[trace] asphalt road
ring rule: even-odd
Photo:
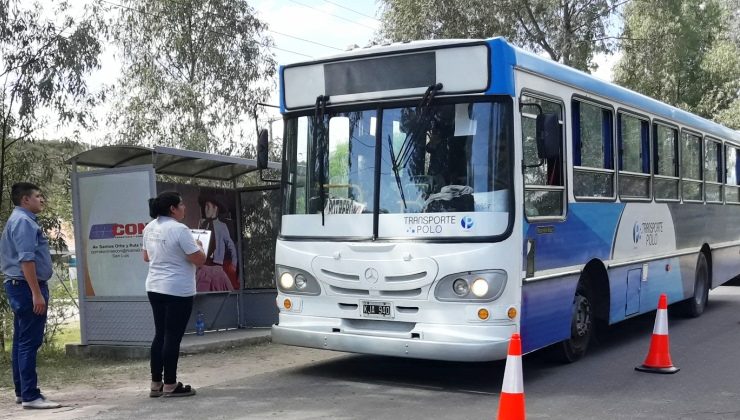
[[[646,354],[654,321],[654,312],[614,326],[600,336],[599,341],[586,358],[574,364],[564,365],[551,362],[541,353],[526,355],[523,361],[527,419],[740,419],[740,364],[737,357],[740,347],[740,287],[722,287],[710,293],[710,305],[699,319],[682,319],[672,315],[669,307],[669,326],[673,363],[682,370],[675,375],[660,375],[635,372],[634,367],[642,362]],[[177,399],[145,399],[96,414],[95,419],[145,418],[202,419],[237,418],[272,419],[495,419],[504,368],[504,362],[467,364],[357,355],[344,355],[327,361],[316,362],[200,389],[197,397]],[[275,345],[271,357],[281,357],[292,348]]]

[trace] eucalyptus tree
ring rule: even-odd
[[[39,222],[55,249],[64,248],[65,240],[61,233],[62,220],[69,220],[68,178],[64,161],[72,151],[68,146],[51,147],[39,141],[39,133],[45,128],[73,123],[84,129],[95,123],[90,110],[101,98],[91,93],[87,84],[87,76],[99,66],[100,42],[97,36],[101,28],[94,8],[84,10],[79,19],[80,10],[72,11],[67,1],[38,1],[0,0],[0,113],[0,229],[13,207],[7,186],[19,181],[30,181],[42,186],[50,200],[44,213],[40,215]],[[5,294],[0,294],[0,354],[5,358],[5,338],[11,336],[12,314]],[[58,305],[55,299],[49,311],[52,317]]]
[[[609,28],[615,13],[624,1],[610,0],[388,0],[381,0],[383,24],[379,36],[394,41],[447,38],[485,38],[501,35],[521,46],[539,53],[545,53],[552,59],[572,67],[588,71],[595,68],[593,54],[610,51],[613,39],[609,35]]]
[[[269,97],[276,65],[270,49],[272,42],[265,34],[267,26],[255,16],[255,10],[244,0],[124,0],[114,5],[106,1],[115,16],[110,22],[112,38],[118,48],[122,69],[121,76],[112,91],[114,103],[109,117],[113,140],[119,143],[174,146],[203,151],[230,154],[243,151],[245,140],[253,133],[253,125],[249,121],[253,119],[260,103]]]
[[[44,181],[46,172],[24,173],[28,166],[21,162],[43,162],[46,157],[42,149],[19,148],[37,139],[40,129],[74,122],[85,129],[95,122],[90,110],[101,98],[91,93],[87,83],[87,76],[98,67],[101,44],[98,38],[100,28],[95,9],[71,10],[68,2],[50,0],[40,1],[0,0],[0,83],[3,88],[0,95],[0,215],[9,210],[6,184],[25,179]],[[75,17],[82,12],[82,18]]]
[[[635,0],[626,6],[621,57],[615,68],[615,82],[662,101],[734,127],[740,128],[740,66],[740,46],[732,31],[738,12],[730,7],[736,0]]]

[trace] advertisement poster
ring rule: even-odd
[[[157,193],[168,191],[175,191],[180,193],[186,206],[186,213],[185,218],[182,222],[190,228],[206,230],[211,232],[208,244],[204,244],[204,248],[208,248],[206,264],[196,271],[196,289],[197,293],[210,292],[227,292],[240,289],[240,282],[238,258],[236,219],[236,193],[231,190],[161,182],[157,182]]]
[[[84,175],[79,178],[80,237],[82,241],[82,247],[77,250],[84,252],[86,269],[84,273],[80,273],[85,282],[86,296],[146,296],[145,283],[149,265],[142,259],[142,247],[143,229],[150,220],[147,201],[151,195],[151,179],[153,175],[147,168],[143,170]]]

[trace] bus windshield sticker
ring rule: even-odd
[[[455,105],[454,137],[469,136],[475,136],[477,129],[477,121],[471,118],[472,104],[464,103]]]
[[[325,214],[362,214],[367,205],[348,198],[338,197],[330,197],[327,201],[325,209]]]

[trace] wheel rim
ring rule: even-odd
[[[696,288],[694,296],[695,301],[698,306],[703,306],[707,292],[707,272],[706,267],[702,266],[698,271],[697,275]]]
[[[576,295],[575,305],[576,309],[573,328],[574,338],[582,338],[588,336],[591,328],[591,305],[587,298],[581,295]]]

